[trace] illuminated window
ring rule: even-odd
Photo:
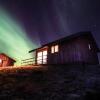
[[[91,45],[89,43],[88,48],[89,46],[89,50],[91,50]]]
[[[47,50],[43,51],[43,56],[47,55],[47,51],[45,51]]]
[[[37,64],[46,64],[47,62],[47,50],[43,50],[43,51],[37,53]]]
[[[38,52],[38,57],[41,56],[42,56],[42,52]]]
[[[2,63],[2,60],[0,58],[0,63]]]
[[[59,46],[57,45],[53,46],[51,48],[51,53],[54,53],[59,51]]]
[[[37,57],[37,62],[38,64],[42,64],[42,52],[38,52]]]
[[[58,52],[58,45],[55,45],[55,52]]]
[[[54,53],[55,49],[55,47],[53,45],[51,48],[51,53]]]
[[[44,51],[43,52],[43,59],[42,57],[43,61],[43,64],[46,64],[47,62],[47,50],[46,50]]]

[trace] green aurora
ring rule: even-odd
[[[8,12],[2,9],[2,11],[0,8],[0,53],[4,53],[11,57],[17,61],[15,65],[20,65],[21,61],[21,60],[31,58],[34,56],[30,53],[28,53],[28,51],[37,47],[36,44],[33,44],[28,37],[25,31],[20,24],[21,23],[17,23],[19,22],[14,20],[16,19],[14,19],[10,16]]]

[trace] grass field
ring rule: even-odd
[[[49,66],[48,71],[45,67],[47,66],[38,67],[40,66],[33,68],[35,67],[28,67],[14,68],[10,68],[0,69],[0,100],[100,100],[96,98],[100,95],[98,91],[99,91],[100,83],[100,70],[99,66],[93,67],[95,66],[90,67],[90,66],[86,68],[86,66],[81,66],[75,67],[77,66],[71,66],[66,65],[62,66]],[[92,99],[89,98],[92,97]],[[85,69],[83,68],[85,67]]]

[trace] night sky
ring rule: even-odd
[[[0,7],[4,8],[16,21],[18,21],[25,31],[28,37],[31,41],[34,44],[38,47],[43,44],[50,42],[65,36],[70,35],[77,32],[84,31],[91,31],[93,34],[100,48],[100,1],[98,0],[0,0]],[[35,47],[33,46],[32,48],[34,49]]]

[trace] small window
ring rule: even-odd
[[[42,64],[42,52],[38,52],[37,57],[37,62],[38,64]]]
[[[52,46],[51,49],[51,53],[54,53],[55,48],[54,50],[54,48],[56,47]]]
[[[0,58],[0,63],[2,63],[2,60]]]
[[[58,52],[58,45],[55,45],[55,52]]]
[[[38,52],[38,57],[41,57],[42,56],[42,52]]]
[[[45,51],[47,50],[43,51],[43,56],[47,55],[47,51]]]
[[[89,43],[88,48],[89,46],[89,50],[91,50],[91,45]]]
[[[51,53],[54,53],[59,51],[59,46],[57,45],[55,45],[51,47]]]

